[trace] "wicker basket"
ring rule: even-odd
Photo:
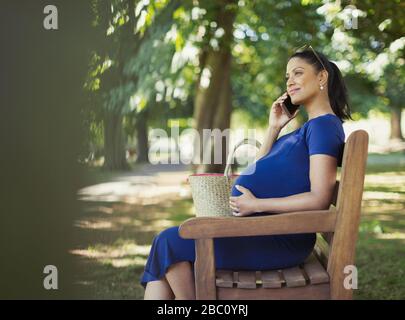
[[[216,173],[207,173],[190,175],[188,179],[191,189],[192,195],[197,217],[204,216],[232,216],[232,210],[229,206],[229,198],[231,194],[231,190],[234,182],[238,176],[238,175],[231,174],[231,167],[236,149],[240,146],[246,144],[250,144],[260,148],[261,144],[255,139],[244,139],[234,146],[233,151],[229,154],[224,174]]]

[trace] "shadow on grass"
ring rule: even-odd
[[[75,223],[75,233],[76,245],[72,251],[77,262],[78,270],[76,282],[81,293],[79,298],[94,299],[143,299],[144,290],[139,282],[154,236],[164,229],[176,225],[192,216],[192,199],[174,200],[152,205],[138,205],[123,203],[107,203],[89,202],[83,204],[83,217]]]
[[[405,257],[404,252],[405,238],[399,239],[383,239],[384,233],[378,232],[378,228],[375,232],[360,232],[358,243],[357,245],[356,264],[358,268],[358,290],[355,291],[355,299],[405,299]],[[397,236],[402,237],[405,233],[398,233]]]
[[[405,299],[405,191],[405,168],[386,168],[382,170],[374,167],[367,169],[367,173],[362,208],[362,213],[359,236],[356,248],[356,264],[358,268],[358,289],[353,296],[357,299]]]

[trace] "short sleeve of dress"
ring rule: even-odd
[[[336,158],[340,161],[341,160],[345,137],[342,125],[339,118],[332,118],[335,116],[320,116],[322,117],[316,118],[309,122],[306,134],[306,142],[308,147],[309,155],[324,154],[332,156]]]

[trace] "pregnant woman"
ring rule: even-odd
[[[286,70],[286,79],[287,91],[272,104],[268,127],[265,138],[255,163],[255,170],[253,174],[240,175],[233,186],[229,203],[234,215],[242,219],[246,216],[309,210],[320,210],[329,208],[335,184],[337,167],[341,158],[345,139],[342,124],[343,120],[350,118],[347,91],[338,67],[323,55],[310,48],[296,53],[289,58]],[[316,240],[316,234],[299,234],[245,237],[220,238],[214,240],[216,268],[232,270],[267,270],[291,267],[298,265],[304,261],[312,251]],[[195,247],[194,240],[180,238],[177,226],[165,230],[155,237],[145,269],[140,282],[145,288],[145,299],[195,299],[193,264],[195,260]],[[308,121],[300,128],[277,139],[282,128],[297,114],[298,110],[290,118],[281,106],[289,94],[292,103],[302,105],[307,111]]]

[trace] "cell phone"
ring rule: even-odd
[[[281,105],[289,117],[292,117],[296,111],[300,106],[301,105],[294,105],[291,101],[291,99],[289,95],[287,95],[287,97],[284,101],[282,105]]]

